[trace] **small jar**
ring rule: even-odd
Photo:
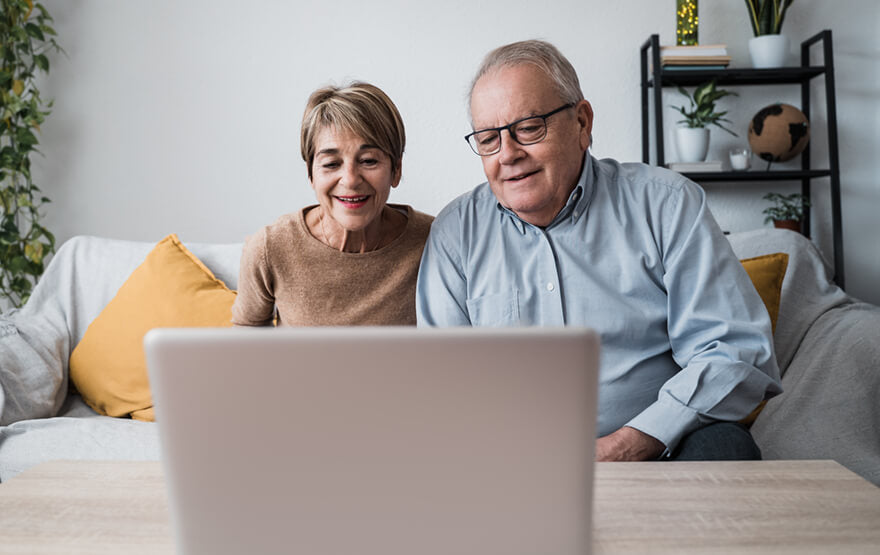
[[[731,170],[736,171],[744,171],[749,169],[751,164],[751,151],[747,148],[736,148],[729,151],[729,157]]]

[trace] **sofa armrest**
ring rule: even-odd
[[[880,403],[880,366],[880,307],[856,300],[830,309],[817,319],[809,329],[782,379],[785,393],[769,401],[750,429],[766,459],[833,459],[880,486]]]

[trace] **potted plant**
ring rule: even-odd
[[[50,200],[42,195],[31,174],[31,155],[38,152],[38,134],[52,104],[42,99],[34,81],[38,73],[48,74],[49,69],[47,52],[60,49],[54,38],[56,32],[50,25],[52,19],[44,6],[31,0],[3,0],[0,15],[0,144],[0,310],[8,305],[19,307],[26,302],[34,285],[43,272],[45,260],[54,249],[55,238],[40,222],[40,207]]]
[[[762,213],[766,215],[765,223],[773,222],[775,227],[801,232],[801,224],[805,209],[810,207],[810,202],[808,198],[802,194],[796,193],[785,195],[771,192],[763,196],[763,199],[774,203],[769,207],[765,208]]]
[[[689,106],[674,106],[685,118],[676,122],[683,125],[676,128],[676,141],[680,162],[700,162],[705,160],[708,151],[709,139],[709,125],[715,125],[737,137],[737,134],[723,126],[721,122],[731,123],[729,119],[724,118],[726,111],[719,112],[714,109],[716,101],[728,95],[737,95],[737,93],[716,88],[716,82],[713,80],[696,88],[691,96],[684,87],[678,86],[679,92],[689,100]]]
[[[774,68],[784,66],[789,49],[789,43],[788,38],[780,33],[786,12],[794,0],[745,0],[750,22],[755,36],[749,42],[749,50],[752,63],[754,68]]]

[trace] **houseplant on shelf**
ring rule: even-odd
[[[753,67],[758,68],[774,68],[784,66],[789,49],[789,42],[787,37],[781,34],[781,30],[785,15],[793,0],[745,0],[751,26],[755,36],[749,40],[749,51]]]
[[[774,203],[769,207],[765,208],[762,213],[766,215],[765,223],[774,222],[774,227],[793,230],[793,231],[802,232],[802,222],[804,214],[804,210],[810,207],[810,202],[808,198],[802,194],[796,193],[785,195],[771,192],[763,196],[763,199]]]
[[[52,103],[43,100],[35,84],[37,72],[49,73],[49,62],[46,52],[61,50],[55,40],[56,32],[50,25],[52,19],[45,7],[30,0],[2,0],[0,18],[0,147],[0,310],[8,305],[19,307],[26,302],[35,283],[43,273],[45,260],[55,248],[55,238],[40,222],[40,207],[50,200],[42,195],[31,174],[31,155],[37,152],[38,141],[37,135]]]
[[[708,152],[709,138],[709,130],[708,125],[714,125],[737,137],[737,134],[723,126],[721,122],[732,123],[724,117],[727,111],[715,112],[715,104],[717,100],[729,95],[737,96],[737,93],[716,88],[716,81],[712,80],[696,88],[692,96],[682,86],[678,87],[679,92],[689,100],[689,106],[674,106],[685,118],[678,121],[680,125],[676,130],[676,143],[680,161],[685,162],[699,162],[704,161]]]

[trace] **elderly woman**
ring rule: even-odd
[[[232,323],[241,326],[290,325],[415,325],[415,288],[420,259],[433,218],[404,205],[388,204],[389,192],[400,184],[405,138],[404,126],[397,108],[385,93],[371,84],[356,82],[345,88],[327,87],[315,91],[308,100],[301,128],[301,151],[318,203],[282,217],[247,239],[241,259],[238,295],[232,310]]]

